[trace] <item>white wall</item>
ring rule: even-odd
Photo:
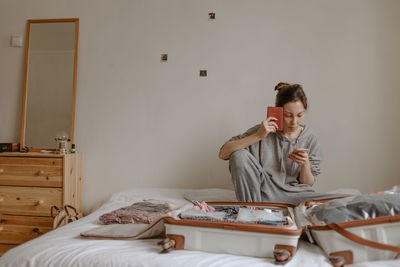
[[[217,187],[232,188],[226,162],[217,158],[218,149],[228,138],[243,131],[264,119],[267,105],[273,105],[275,95],[272,87],[279,81],[295,82],[303,84],[309,99],[310,108],[307,114],[307,122],[320,137],[326,160],[316,190],[323,191],[344,187],[355,187],[364,192],[385,189],[400,182],[398,159],[400,127],[399,123],[400,45],[400,0],[307,0],[302,1],[242,0],[137,0],[133,1],[79,0],[0,0],[0,142],[18,141],[22,92],[24,49],[9,47],[9,38],[12,33],[25,34],[26,19],[80,17],[80,31],[77,102],[76,138],[77,150],[84,152],[84,207],[87,211],[115,191],[135,187],[185,187],[198,188]],[[169,61],[161,64],[159,56],[168,52]],[[199,69],[208,69],[208,78],[199,77]],[[216,12],[216,21],[210,21],[206,15],[210,12]]]

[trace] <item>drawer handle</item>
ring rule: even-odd
[[[35,205],[36,206],[38,206],[44,203],[44,201],[42,200],[40,200],[36,202]]]
[[[37,173],[37,175],[43,175],[44,173],[44,171],[43,170],[39,170]]]
[[[38,233],[39,233],[39,228],[33,228],[33,232]]]

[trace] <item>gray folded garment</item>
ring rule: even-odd
[[[312,218],[314,218],[326,224],[344,222],[356,220],[360,220],[371,219],[383,216],[391,216],[400,214],[400,193],[395,193],[393,194],[370,195],[368,194],[332,200],[328,202],[314,206],[307,210],[308,215]]]
[[[274,211],[267,209],[257,209],[257,210],[246,208],[240,208],[238,213],[237,220],[238,222],[251,223],[272,222],[285,222],[285,219],[286,220],[281,211]]]

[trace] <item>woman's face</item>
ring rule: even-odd
[[[283,132],[286,133],[294,133],[298,131],[301,123],[303,121],[304,117],[304,113],[305,111],[303,103],[300,101],[298,101],[294,102],[289,102],[283,105]]]

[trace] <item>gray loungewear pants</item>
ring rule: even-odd
[[[229,168],[238,201],[249,202],[271,202],[290,203],[296,205],[307,200],[314,199],[322,199],[327,198],[348,196],[350,195],[341,194],[319,193],[311,191],[290,192],[286,190],[280,185],[272,179],[271,175],[266,172],[255,157],[246,149],[241,149],[231,154],[229,161]]]

